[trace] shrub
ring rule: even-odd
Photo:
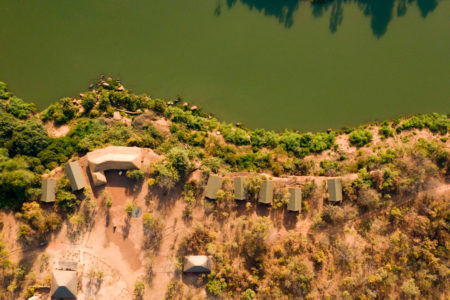
[[[415,280],[412,278],[403,282],[402,286],[401,287],[402,292],[407,296],[412,297],[412,296],[416,296],[420,294],[420,290],[419,289],[415,284]]]
[[[225,291],[227,287],[227,283],[223,281],[222,281],[218,278],[213,278],[215,279],[210,279],[207,284],[207,289],[210,294],[216,296],[220,295],[223,291]]]
[[[134,287],[134,292],[133,292],[135,297],[139,299],[143,296],[145,288],[145,283],[139,280],[136,280]]]
[[[143,216],[143,222],[144,234],[146,239],[145,244],[144,244],[146,248],[150,248],[151,245],[154,249],[157,249],[162,239],[162,233],[164,225],[162,221],[150,213],[145,213]]]
[[[384,125],[380,126],[379,131],[378,131],[380,135],[384,138],[393,137],[393,132],[392,128],[389,127],[388,124],[382,124]]]
[[[20,119],[24,119],[30,115],[31,113],[36,111],[36,106],[32,103],[27,103],[25,102],[21,99],[15,96],[14,96],[10,98],[8,106],[8,111],[16,117]]]
[[[127,170],[126,175],[129,178],[135,181],[139,181],[143,179],[144,177],[144,172],[142,170],[138,169],[133,169],[131,170]]]
[[[373,136],[371,132],[367,130],[359,129],[357,130],[352,132],[349,136],[349,140],[352,145],[359,147],[361,147],[367,144],[371,141]]]
[[[443,136],[447,133],[450,127],[450,120],[447,115],[434,113],[433,114],[417,115],[403,121],[401,125],[397,127],[397,131],[400,132],[404,130],[408,130],[413,128],[420,129],[427,128],[433,132],[440,132]]]
[[[13,132],[10,140],[6,143],[6,147],[10,150],[10,155],[22,154],[24,155],[35,156],[41,151],[48,146],[50,140],[46,131],[43,126],[34,120],[30,120],[17,125]]]
[[[134,207],[133,203],[129,202],[128,202],[125,207],[124,209],[125,213],[129,216],[131,216],[131,215],[133,211]]]

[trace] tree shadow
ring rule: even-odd
[[[361,12],[367,17],[371,19],[371,27],[373,35],[378,38],[382,37],[387,31],[388,26],[394,16],[400,17],[405,16],[410,7],[417,5],[422,17],[425,18],[438,7],[438,0],[382,0],[377,1],[371,0],[320,0],[315,2],[310,3],[311,13],[315,18],[325,17],[325,12],[330,11],[329,29],[331,33],[336,33],[339,27],[343,22],[345,6],[356,5]],[[255,10],[262,13],[266,16],[275,18],[286,28],[291,28],[294,23],[294,13],[298,10],[300,6],[307,7],[308,3],[300,4],[301,0],[225,0],[226,6],[230,9],[236,6],[238,1],[247,6],[251,10]],[[219,0],[217,6],[214,12],[216,16],[220,16],[222,12],[222,2]]]

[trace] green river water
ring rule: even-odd
[[[101,74],[122,78],[123,84],[135,92],[168,98],[180,95],[187,101],[200,106],[225,121],[242,121],[246,126],[276,129],[291,128],[314,131],[397,117],[402,115],[431,112],[450,113],[450,0],[336,0],[322,6],[294,0],[35,0],[0,0],[0,81],[7,82],[11,90],[23,99],[35,102],[41,109],[63,96],[74,96],[83,91]]]

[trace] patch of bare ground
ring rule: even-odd
[[[58,137],[62,137],[66,135],[70,130],[70,126],[66,124],[62,125],[58,125],[54,124],[54,121],[50,121],[46,123],[45,122],[44,126],[50,136],[53,137],[57,138]]]

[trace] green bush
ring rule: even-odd
[[[78,108],[72,103],[72,99],[68,98],[63,98],[58,102],[51,105],[41,113],[41,117],[43,121],[54,120],[56,124],[64,124],[68,122],[74,118],[78,112]]]
[[[0,81],[0,99],[7,99],[11,96],[11,92],[10,94],[7,89],[7,85],[3,82]]]
[[[367,130],[359,129],[355,131],[354,131],[349,135],[349,139],[350,143],[354,146],[361,147],[367,144],[371,141],[373,136],[371,132]]]
[[[144,172],[142,170],[136,169],[132,169],[134,170],[127,170],[126,175],[129,178],[133,180],[138,181],[142,180],[144,177]]]
[[[24,155],[35,156],[41,151],[46,148],[50,141],[47,133],[43,126],[33,119],[28,121],[24,122],[17,125],[12,134],[11,139],[4,145],[9,149],[10,155],[22,154]]]
[[[384,138],[393,137],[393,133],[394,133],[393,129],[387,124],[383,124],[379,129],[379,134]]]
[[[225,291],[227,287],[227,283],[222,281],[218,278],[212,278],[214,279],[210,279],[207,284],[207,289],[210,294],[216,296],[220,295],[221,293]]]
[[[8,106],[8,111],[16,117],[20,119],[24,119],[28,117],[29,115],[37,110],[35,104],[31,103],[27,103],[25,102],[21,99],[15,96],[14,96],[10,98]]]
[[[416,129],[420,129],[427,128],[433,132],[439,132],[443,135],[447,133],[450,127],[450,120],[447,115],[434,113],[432,114],[427,114],[414,116],[408,119],[403,121],[401,125],[397,128],[397,132],[399,132],[415,128]]]

